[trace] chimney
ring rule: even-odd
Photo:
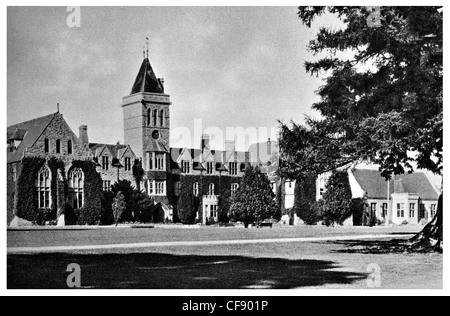
[[[88,147],[89,143],[89,141],[87,131],[87,126],[85,125],[81,125],[79,128],[79,138],[83,146]]]
[[[209,150],[210,148],[210,136],[206,134],[203,134],[202,136],[201,143],[201,147],[202,151],[206,149]]]

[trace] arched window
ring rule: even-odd
[[[164,110],[161,110],[160,113],[160,126],[164,126]]]
[[[210,185],[209,183],[208,190],[208,195],[212,196],[215,195],[215,186],[212,182]]]
[[[153,126],[157,126],[157,122],[158,112],[156,109],[153,111]]]
[[[61,144],[59,139],[57,139],[56,142],[56,152],[58,155],[61,151]]]
[[[67,152],[68,154],[72,154],[72,141],[70,140],[68,140],[67,145]]]
[[[196,198],[199,194],[199,182],[198,184],[197,182],[193,184],[193,193],[195,197],[196,195]]]
[[[73,208],[75,209],[82,208],[84,204],[84,175],[81,169],[79,168],[74,168],[76,169],[72,169],[69,175],[69,199]]]
[[[49,152],[49,139],[45,138],[47,139],[44,139],[44,152],[47,153]]]
[[[147,112],[147,126],[150,126],[151,124],[151,119],[152,113],[151,109],[148,109]]]
[[[43,166],[39,171],[37,177],[37,181],[36,179],[35,185],[38,197],[37,199],[38,201],[38,208],[50,208],[51,206],[51,173],[48,167],[47,166]]]

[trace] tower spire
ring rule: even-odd
[[[149,37],[147,34],[146,41],[146,58],[149,58]]]

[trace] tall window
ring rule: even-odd
[[[68,154],[72,154],[72,141],[70,140],[68,140],[67,145],[67,152]]]
[[[158,113],[157,115],[158,111],[156,110],[157,109],[153,110],[153,126],[157,126],[157,121]]]
[[[51,174],[49,169],[47,166],[43,166],[38,173],[38,176],[35,185],[37,191],[38,199],[38,207],[41,208],[50,208],[51,206],[51,188],[50,190],[51,182]]]
[[[421,203],[420,205],[419,203],[419,218],[422,219],[422,218],[426,218],[426,214],[425,205]]]
[[[190,161],[183,160],[181,163],[182,165],[182,173],[190,173]]]
[[[402,218],[404,217],[404,203],[397,203],[397,217]]]
[[[199,182],[198,184],[197,182],[193,184],[193,192],[194,196],[198,196],[199,194]]]
[[[382,206],[382,216],[385,217],[387,216],[388,212],[388,203],[383,203]]]
[[[231,186],[231,194],[234,195],[238,189],[239,188],[239,184],[237,183],[232,183]]]
[[[109,156],[102,156],[102,169],[105,170],[109,170]]]
[[[71,201],[72,207],[75,209],[82,208],[84,204],[84,176],[82,170],[79,168],[75,168],[70,172],[69,177],[69,198]]]
[[[212,196],[215,195],[215,186],[212,182],[210,185],[209,183],[208,190],[208,195]]]
[[[409,217],[411,218],[415,217],[415,203],[410,203]]]
[[[44,139],[44,151],[45,153],[49,153],[49,139],[45,138],[47,139]]]
[[[153,180],[148,180],[148,195],[154,195],[154,187]]]
[[[56,142],[56,152],[58,155],[61,151],[61,146],[60,139],[57,139]]]
[[[147,112],[147,126],[150,126],[151,125],[151,121],[152,113],[151,109],[148,109]]]
[[[160,126],[164,126],[164,110],[161,110],[160,113]]]
[[[371,217],[375,217],[376,215],[376,204],[378,203],[371,203]]]
[[[155,169],[158,170],[164,171],[165,169],[165,154],[163,153],[157,153],[155,156]]]
[[[103,183],[103,191],[110,191],[111,189],[111,181],[107,180],[104,180]]]
[[[434,218],[436,215],[436,204],[431,204],[431,210],[430,208],[431,214],[431,218]]]
[[[237,175],[238,173],[238,163],[234,162],[230,162],[229,165],[229,169],[230,175]]]
[[[129,157],[125,157],[125,171],[131,171],[131,158]]]
[[[155,191],[156,195],[165,195],[165,181],[155,181]]]
[[[212,174],[214,169],[214,163],[212,162],[207,162],[207,174]]]

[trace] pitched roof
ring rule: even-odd
[[[164,93],[164,89],[162,84],[157,78],[147,57],[143,61],[133,86],[130,94],[145,92],[152,93]]]
[[[129,146],[128,145],[116,144],[116,145],[97,143],[89,143],[89,148],[96,157],[97,157],[102,153],[105,148],[107,148],[111,154],[113,158],[117,158],[120,159],[124,152]]]
[[[17,162],[21,160],[25,151],[27,147],[32,147],[45,130],[52,120],[58,113],[54,113],[46,116],[41,117],[28,121],[13,125],[7,127],[7,141],[14,140],[22,140],[17,149],[12,152],[7,151],[7,163]]]
[[[390,194],[395,193],[405,193],[418,194],[419,198],[426,200],[438,200],[438,194],[427,177],[423,172],[415,172],[417,173],[398,175],[390,180]],[[385,199],[387,194],[387,182],[385,178],[381,176],[380,172],[377,170],[361,169],[356,169],[352,171],[355,178],[363,190],[367,192],[369,198],[378,199]]]

